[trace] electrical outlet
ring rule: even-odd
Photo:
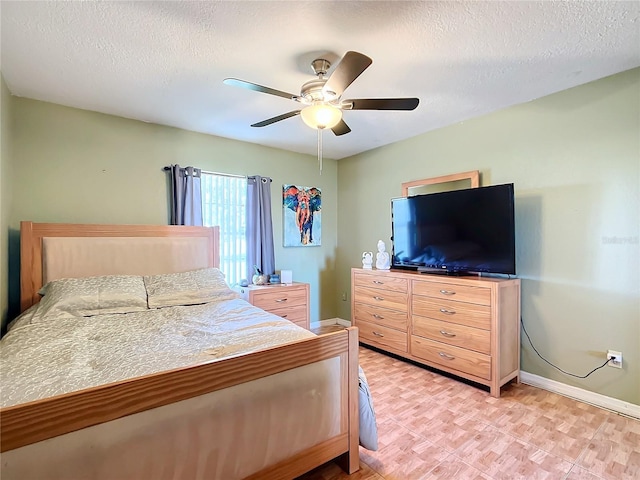
[[[608,350],[607,356],[607,359],[611,359],[610,360],[607,365],[613,367],[618,368],[622,368],[622,352],[612,351],[614,350]]]

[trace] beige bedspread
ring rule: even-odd
[[[133,313],[68,318],[49,321],[32,321],[30,309],[14,323],[9,332],[0,342],[0,406],[5,407],[125,379],[262,349],[268,347],[313,336],[313,334],[283,319],[259,309],[240,299],[192,306],[178,306]]]

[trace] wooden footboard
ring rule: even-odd
[[[3,454],[1,478],[13,478],[12,472],[20,472],[20,467],[13,462],[22,457],[11,453],[43,441],[50,442],[61,436],[160,407],[239,385],[307,365],[336,357],[340,358],[340,432],[336,436],[297,453],[283,461],[253,473],[249,478],[292,478],[339,456],[341,465],[349,474],[359,469],[358,444],[358,340],[356,327],[341,331],[316,337],[248,354],[137,378],[10,407],[0,409],[1,440],[0,447]],[[68,472],[91,471],[95,478],[108,478],[108,476],[95,476],[96,469],[91,465],[76,465],[69,468]],[[117,457],[100,460],[117,463]],[[234,461],[224,456],[214,461]],[[206,477],[207,471],[199,470]],[[301,417],[300,422],[309,420]],[[53,442],[49,447],[56,448]]]

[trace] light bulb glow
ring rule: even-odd
[[[312,128],[317,129],[332,128],[340,122],[342,118],[342,112],[340,109],[333,106],[321,103],[316,104],[305,107],[301,111],[301,116],[305,124]]]

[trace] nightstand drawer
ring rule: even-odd
[[[360,303],[355,303],[354,308],[354,319],[358,325],[361,321],[365,321],[405,331],[406,332],[408,320],[408,316],[406,311],[400,311],[383,308]]]
[[[299,305],[281,308],[273,309],[269,309],[268,311],[283,318],[295,323],[303,322],[307,323],[307,308],[306,304],[304,305]]]
[[[300,305],[306,306],[307,296],[304,288],[295,289],[289,288],[284,288],[275,286],[258,292],[254,292],[252,300],[253,305],[268,311],[275,309]]]
[[[252,285],[245,287],[239,287],[237,290],[243,299],[255,306],[264,310],[275,314],[293,322],[307,329],[310,329],[309,292],[309,284],[303,283],[294,283],[292,284],[283,284],[259,286]]]
[[[398,278],[387,276],[383,274],[376,274],[355,273],[355,286],[378,288],[384,289],[386,291],[395,291],[403,293],[408,293],[408,280],[403,278]]]
[[[416,316],[412,316],[413,334],[436,341],[483,353],[489,355],[491,351],[490,346],[490,331],[486,330],[423,317]]]
[[[407,352],[407,333],[382,326],[367,322],[362,321],[355,323],[359,330],[359,335],[360,341],[367,344],[385,349],[391,349],[392,351]]]
[[[298,322],[294,322],[296,325],[307,330],[309,330],[308,322],[304,321],[300,321]]]
[[[408,295],[404,293],[393,291],[386,291],[368,287],[356,286],[354,289],[354,301],[358,303],[362,303],[379,307],[393,309],[406,312]]]
[[[424,297],[414,295],[412,301],[412,313],[416,315],[469,326],[489,330],[491,321],[491,310],[489,306],[472,304]]]
[[[428,340],[418,336],[412,335],[411,340],[411,354],[424,360],[466,373],[487,380],[491,380],[491,357],[480,353],[449,345],[439,342]]]
[[[477,287],[455,284],[429,282],[417,280],[413,280],[413,295],[420,295],[468,303],[484,305],[490,305],[491,299],[491,292],[489,288]]]

